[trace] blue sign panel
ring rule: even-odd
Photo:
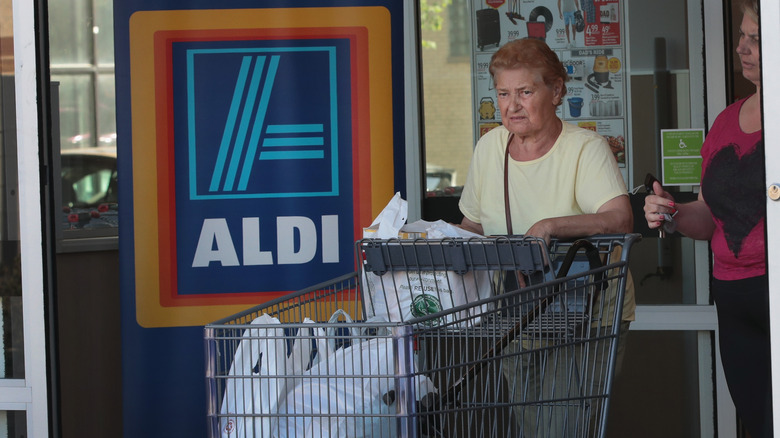
[[[173,85],[173,107],[188,109],[174,116],[174,132],[188,134],[176,137],[176,214],[178,295],[197,294],[271,292],[296,290],[354,269],[351,244],[340,245],[339,235],[353,242],[355,225],[353,217],[350,41],[343,39],[301,39],[297,40],[269,40],[185,42],[172,44],[173,75],[187,80]]]
[[[175,53],[182,50],[186,59],[188,124],[189,185],[190,199],[224,199],[339,196],[339,112],[349,111],[349,41],[318,47],[318,41],[305,40],[298,47],[236,48],[234,44],[224,43],[224,48],[196,49],[175,48]],[[214,121],[222,119],[227,114],[223,129],[214,130]],[[296,174],[286,171],[290,166],[297,168],[303,167],[308,172]],[[340,69],[338,46],[342,46]],[[339,94],[339,71],[343,77]],[[348,137],[340,143],[351,145]],[[339,95],[345,100],[339,105]]]

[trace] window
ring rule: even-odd
[[[449,55],[453,62],[468,62],[471,52],[471,34],[468,14],[469,10],[469,3],[465,0],[452,0],[451,6],[447,8],[448,19],[447,23],[449,38]]]
[[[59,145],[61,153],[61,191],[59,229],[62,239],[116,235],[118,225],[115,99],[113,37],[113,0],[75,0],[70,2],[49,2],[50,32],[50,66],[52,82],[58,84],[59,118]]]
[[[423,97],[425,128],[424,136],[426,171],[426,198],[440,200],[448,198],[445,202],[456,201],[466,177],[474,146],[474,137],[471,84],[472,80],[469,5],[465,0],[440,1],[422,0],[420,4],[423,19],[421,36],[423,41],[422,53]],[[424,212],[425,219],[444,218],[460,222],[460,218],[451,218],[438,212],[431,216]]]

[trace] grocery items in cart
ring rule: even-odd
[[[556,436],[581,437],[604,436],[626,280],[628,254],[638,235],[597,236],[573,242],[554,241],[548,246],[538,239],[520,236],[430,239],[362,239],[356,243],[357,271],[205,326],[210,436],[436,436],[529,436]],[[399,273],[438,272],[455,281],[467,273],[491,272],[490,293],[484,298],[425,315],[391,321],[379,319],[369,311],[372,283],[363,282],[366,271]],[[257,361],[238,358],[242,344],[256,353]],[[263,402],[276,402],[276,409],[263,409]],[[236,372],[236,361],[252,368]],[[522,278],[523,285],[514,284],[508,278]],[[258,320],[263,315],[277,320]]]
[[[483,237],[443,221],[428,222],[420,220],[407,225],[408,204],[397,192],[374,220],[363,232],[364,242],[359,249],[363,263],[363,286],[367,292],[364,297],[367,301],[365,306],[368,317],[391,322],[401,322],[455,307],[467,305],[490,296],[493,271],[479,270],[467,272],[456,272],[437,269],[444,262],[445,252],[432,251],[420,256],[413,247],[396,245],[386,246],[385,242],[403,239],[420,241],[420,245],[425,245],[429,240],[460,238],[476,238]],[[384,262],[385,257],[403,259],[411,256],[421,268],[413,272],[395,269],[392,261]],[[444,318],[450,321],[455,318],[467,321],[459,313]],[[464,312],[487,310],[467,307]],[[426,323],[439,324],[438,320],[434,319]],[[446,246],[441,246],[442,251],[447,251]],[[430,264],[429,269],[423,267]]]
[[[353,322],[349,313],[339,307],[324,324],[318,324],[306,317],[298,324],[281,323],[277,313],[262,313],[242,328],[231,329],[230,338],[235,342],[232,360],[223,381],[216,383],[222,390],[217,431],[215,422],[211,436],[234,437],[279,437],[344,436],[343,431],[350,430],[349,436],[396,436],[396,412],[393,338],[390,327],[362,322],[360,326]],[[421,397],[434,390],[432,383],[421,373],[414,378],[414,393]],[[340,286],[351,289],[352,277]]]

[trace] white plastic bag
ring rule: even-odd
[[[395,436],[395,399],[386,396],[395,386],[393,345],[391,338],[372,338],[362,341],[360,330],[352,328],[343,333],[317,326],[299,328],[297,335],[287,334],[277,318],[264,314],[251,322],[259,327],[250,327],[244,331],[226,379],[226,387],[221,407],[220,429],[223,438],[246,438],[344,436],[354,437]],[[426,377],[417,376],[415,382],[418,399],[435,390],[432,382]],[[342,318],[348,323],[353,322],[346,312],[337,309],[328,322],[332,324]],[[339,348],[335,340],[342,334],[352,345]],[[305,318],[304,323],[313,324],[311,320]],[[293,341],[287,350],[292,335]]]
[[[305,437],[345,437],[356,438],[378,436],[396,436],[396,400],[387,394],[395,389],[394,370],[394,359],[392,338],[371,338],[337,350],[311,368],[286,395],[284,400],[280,401],[278,425],[274,425],[274,432],[278,431],[280,438]],[[415,376],[417,400],[435,390],[433,384],[426,376]]]
[[[276,413],[279,397],[286,391],[285,380],[267,377],[286,374],[287,366],[287,358],[284,334],[278,319],[264,314],[252,321],[252,325],[279,325],[279,328],[250,328],[245,330],[236,352],[226,380],[226,386],[220,413],[225,416],[220,418],[220,429],[223,438],[270,437],[270,418],[263,414]]]
[[[400,197],[400,192],[396,192],[394,196],[383,210],[372,223],[371,226],[378,226],[377,235],[380,238],[397,237],[399,231],[407,221],[408,207],[407,202]]]
[[[290,336],[286,335],[277,318],[264,314],[252,321],[251,325],[279,325],[279,328],[259,327],[245,330],[240,343],[234,355],[233,362],[229,371],[221,411],[220,429],[224,438],[272,437],[272,423],[270,414],[276,414],[279,402],[284,396],[288,389],[295,386],[296,380],[287,377],[299,376],[327,356],[330,349],[325,342],[326,334],[320,327],[301,328],[293,341],[288,355],[287,342]],[[305,318],[303,324],[313,324],[312,320]]]

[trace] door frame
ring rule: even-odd
[[[768,263],[770,326],[772,373],[773,418],[776,431],[780,422],[780,378],[775,377],[780,375],[780,318],[776,318],[780,313],[780,241],[780,230],[777,226],[780,222],[780,201],[774,201],[767,197],[767,249]],[[776,26],[780,19],[780,6],[777,1],[759,0],[761,11],[761,42],[772,42],[766,45],[762,44],[762,72],[776,72],[780,67],[780,53],[771,49],[771,44],[780,41],[780,26]],[[764,74],[762,78],[762,96],[772,96],[771,100],[762,98],[763,114],[764,141],[766,145],[780,145],[780,126],[776,123],[780,118],[780,101],[774,97],[780,93],[780,81],[776,80],[774,75]],[[766,147],[765,151],[766,159],[766,181],[767,189],[773,184],[780,184],[780,150],[776,147]],[[765,47],[771,50],[763,50]]]
[[[43,235],[41,193],[41,170],[39,138],[39,115],[37,85],[40,75],[40,68],[37,64],[36,22],[35,1],[12,0],[13,18],[14,70],[19,216],[19,239],[22,246],[21,256],[24,371],[24,379],[0,379],[0,411],[24,411],[26,415],[27,436],[37,437],[50,436],[47,373],[45,306]]]

